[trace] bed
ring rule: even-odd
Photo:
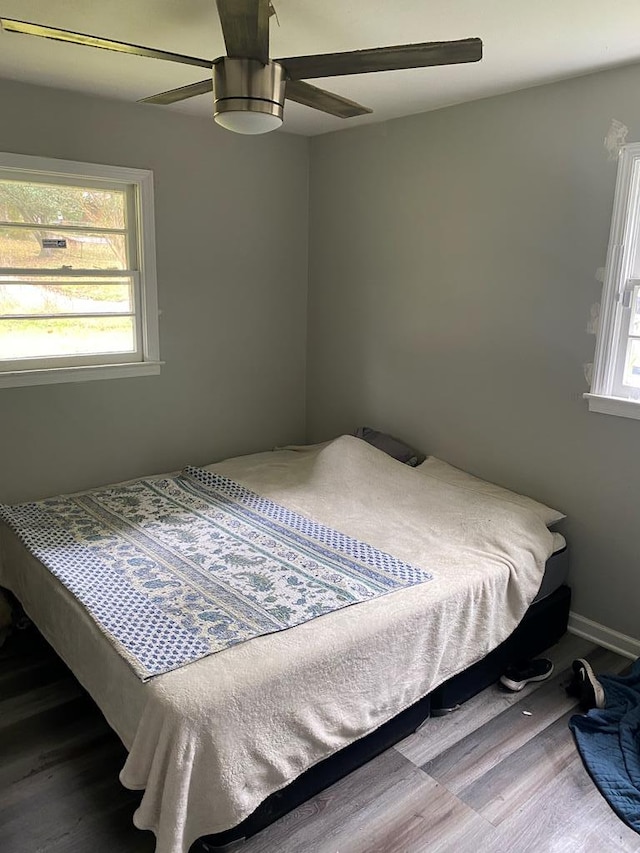
[[[355,438],[344,436],[325,445],[239,457],[207,468],[281,506],[429,572],[432,579],[324,614],[285,630],[259,636],[145,681],[69,590],[32,554],[9,527],[1,526],[0,585],[14,593],[36,625],[92,696],[130,753],[120,778],[127,788],[145,790],[134,823],[157,834],[157,853],[185,853],[196,843],[205,850],[251,833],[315,789],[382,748],[403,729],[414,727],[436,706],[446,709],[487,678],[481,671],[493,658],[495,669],[519,630],[529,631],[526,650],[550,639],[545,624],[560,634],[566,626],[567,594],[561,585],[535,604],[552,553],[564,553],[564,539],[548,529],[563,515],[529,499],[483,483],[432,458],[413,470]],[[556,568],[555,585],[564,570]]]

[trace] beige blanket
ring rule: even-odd
[[[547,558],[553,551],[553,537],[536,514],[527,509],[462,489],[400,464],[356,438],[343,437],[327,445],[300,451],[285,450],[229,460],[210,467],[282,504],[433,572],[434,580],[331,613],[291,629],[251,640],[145,683],[140,682],[69,593],[4,529],[0,582],[14,591],[31,617],[95,699],[131,753],[120,776],[124,786],[146,790],[134,820],[138,827],[155,831],[158,853],[185,853],[197,837],[231,828],[251,813],[268,795],[284,786],[310,766],[371,731],[494,648],[513,631],[538,590]]]

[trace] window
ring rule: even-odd
[[[152,172],[7,154],[0,154],[0,387],[159,373],[160,368],[158,338]]]
[[[640,419],[640,143],[623,146],[619,163],[609,247],[608,252],[591,393],[584,395],[589,401],[590,410]]]

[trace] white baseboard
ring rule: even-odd
[[[582,637],[631,659],[640,658],[640,640],[634,638],[616,631],[571,611],[569,615],[568,631],[573,634]]]

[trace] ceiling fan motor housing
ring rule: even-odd
[[[260,113],[272,117],[273,125],[277,126],[282,122],[284,108],[286,81],[284,67],[274,60],[264,64],[257,60],[241,58],[223,57],[214,63],[214,117],[218,123],[225,125],[225,119],[233,120],[230,114],[247,113]]]

